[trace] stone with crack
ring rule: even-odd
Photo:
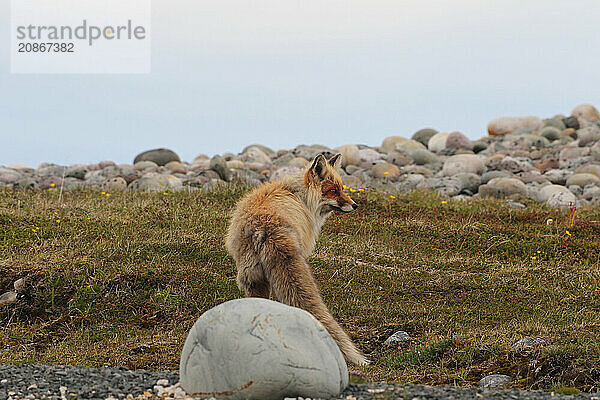
[[[309,312],[273,301],[256,298],[246,298],[226,302],[204,313],[190,330],[182,352],[180,364],[180,377],[183,389],[190,395],[236,399],[280,399],[286,397],[332,398],[337,396],[348,385],[348,370],[342,354],[335,342],[325,328]]]

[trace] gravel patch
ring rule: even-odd
[[[123,368],[99,368],[53,365],[0,365],[0,400],[41,399],[61,400],[70,399],[99,399],[104,400],[137,399],[164,399],[189,398],[176,383],[178,379],[178,373],[174,371],[153,372],[144,370],[130,370]],[[437,399],[533,399],[553,399],[557,400],[570,399],[600,400],[600,394],[561,395],[539,391],[524,391],[515,389],[499,390],[472,388],[458,388],[447,386],[432,387],[423,385],[403,384],[373,383],[371,384],[350,384],[338,399],[352,400],[381,399],[399,399],[414,400]]]

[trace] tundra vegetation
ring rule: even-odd
[[[330,311],[372,361],[370,366],[354,368],[355,379],[475,386],[483,376],[494,373],[512,376],[512,387],[570,392],[599,390],[600,382],[600,212],[597,206],[565,211],[527,200],[524,208],[514,208],[502,199],[449,200],[433,192],[392,193],[348,188],[350,194],[360,206],[356,213],[333,215],[325,224],[310,262]],[[15,297],[0,305],[0,363],[37,363],[122,366],[158,370],[179,368],[179,357],[187,332],[200,314],[218,304],[242,296],[235,283],[236,268],[223,243],[229,215],[236,201],[249,189],[244,184],[227,184],[209,191],[154,192],[46,191],[18,191],[0,188],[0,294],[12,291],[14,282],[24,277]],[[398,329],[409,333],[413,340],[389,348],[383,342]],[[540,337],[545,342],[521,351],[510,350],[513,344],[524,337]]]

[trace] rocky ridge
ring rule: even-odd
[[[26,190],[71,190],[87,187],[106,191],[139,190],[209,190],[220,184],[241,180],[253,186],[300,171],[318,153],[332,154],[339,152],[344,155],[341,173],[345,185],[351,188],[369,188],[403,192],[422,189],[437,191],[440,195],[461,200],[478,197],[508,199],[514,204],[524,198],[543,202],[553,207],[568,208],[600,204],[600,112],[591,105],[583,104],[575,108],[569,116],[559,115],[545,119],[533,116],[496,118],[487,125],[488,135],[474,142],[461,132],[441,132],[428,128],[417,131],[411,137],[391,136],[384,139],[379,147],[356,144],[346,144],[332,149],[321,145],[300,145],[292,149],[273,150],[260,144],[249,145],[238,154],[227,153],[210,157],[202,153],[191,162],[182,162],[177,154],[167,149],[150,150],[136,156],[133,164],[117,164],[111,161],[82,165],[63,166],[44,163],[35,168],[21,164],[0,167],[0,186]]]

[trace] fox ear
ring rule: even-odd
[[[341,153],[338,153],[331,157],[328,162],[332,167],[337,168],[339,167],[341,163],[342,157]]]
[[[315,175],[322,179],[324,179],[326,174],[326,167],[327,161],[323,155],[319,153],[315,158],[312,163],[310,169]]]

